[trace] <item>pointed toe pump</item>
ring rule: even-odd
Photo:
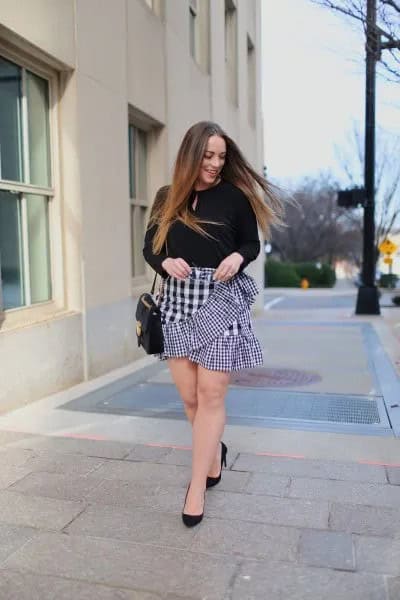
[[[209,488],[214,486],[220,482],[221,478],[222,470],[222,466],[227,466],[226,458],[227,452],[227,446],[221,440],[221,470],[219,476],[215,477],[212,477],[208,476],[207,478],[206,487]]]
[[[204,513],[204,509],[203,507],[203,511],[201,514],[195,515],[188,514],[184,512],[182,512],[182,520],[184,524],[188,527],[192,527],[200,523],[203,518]],[[185,506],[188,493],[190,487],[190,483],[189,485],[186,494],[185,498],[184,505]],[[205,495],[204,497],[204,502],[205,500]]]

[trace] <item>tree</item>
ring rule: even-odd
[[[399,46],[400,34],[400,0],[378,0],[377,7],[377,19],[379,39],[381,49],[387,50],[379,56],[378,68],[381,74],[390,81],[400,83],[400,50]],[[332,10],[345,16],[357,23],[366,31],[366,10],[367,4],[365,0],[310,0],[314,3]]]
[[[288,203],[286,210],[285,221],[286,227],[274,228],[271,243],[273,252],[283,260],[296,262],[311,261],[324,261],[332,265],[338,260],[347,260],[359,267],[361,259],[361,226],[350,223],[346,216],[346,210],[337,206],[337,195],[338,183],[328,174],[322,174],[317,178],[306,178],[298,184],[292,193],[293,201]]]
[[[379,256],[378,247],[381,241],[390,235],[392,231],[398,229],[400,225],[400,164],[399,160],[400,152],[400,138],[379,127],[377,131],[376,168],[376,203],[375,212],[376,232],[375,236],[376,242],[376,256]],[[348,134],[347,139],[340,147],[336,147],[336,155],[340,166],[348,182],[349,187],[362,186],[364,163],[364,145],[360,125],[354,122],[352,131]],[[361,212],[357,209],[346,211],[347,218],[352,226],[362,228]]]

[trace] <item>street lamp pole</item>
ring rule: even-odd
[[[366,41],[366,83],[365,118],[365,150],[364,173],[365,200],[364,207],[363,248],[362,283],[358,290],[355,314],[365,314],[380,315],[378,290],[375,284],[376,263],[375,250],[375,107],[376,85],[376,62],[378,58],[379,46],[378,30],[376,26],[376,0],[367,0]]]

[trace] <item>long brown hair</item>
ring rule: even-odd
[[[215,135],[224,139],[226,144],[226,157],[224,165],[220,174],[222,179],[231,183],[240,188],[247,198],[256,216],[257,222],[265,235],[269,235],[271,224],[282,224],[283,206],[278,194],[278,189],[255,171],[244,157],[237,145],[223,130],[218,124],[208,121],[203,121],[195,124],[186,132],[176,158],[171,186],[162,187],[158,192],[152,210],[149,225],[158,224],[157,230],[153,239],[153,251],[156,255],[161,252],[169,230],[174,221],[178,220],[202,235],[208,235],[202,226],[206,221],[201,220],[189,210],[189,201],[201,168],[209,137]]]

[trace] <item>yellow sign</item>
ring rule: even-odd
[[[379,246],[379,249],[381,253],[386,254],[392,254],[397,250],[398,246],[394,243],[388,239],[384,239]]]
[[[383,261],[385,264],[392,265],[393,263],[393,258],[392,258],[388,256],[386,257],[384,257]]]

